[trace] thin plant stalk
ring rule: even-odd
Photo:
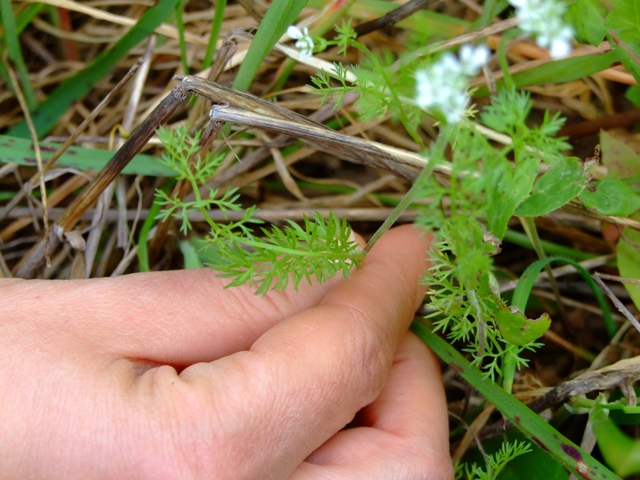
[[[429,159],[414,183],[407,193],[397,205],[392,212],[370,239],[364,249],[365,252],[369,252],[386,231],[390,229],[404,211],[415,199],[421,188],[433,172],[437,159],[441,157],[448,142],[450,130],[448,128],[441,131],[436,141]]]

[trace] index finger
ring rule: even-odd
[[[198,410],[198,420],[182,430],[192,433],[200,425],[217,425],[215,443],[217,447],[211,461],[233,462],[255,472],[267,470],[277,478],[284,478],[313,451],[349,422],[357,411],[374,400],[382,389],[397,346],[407,328],[424,293],[417,281],[427,265],[425,259],[428,239],[420,237],[414,227],[401,227],[388,232],[368,255],[362,268],[348,280],[340,283],[316,307],[296,315],[276,325],[256,341],[249,352],[241,352],[211,363],[198,364],[185,369],[179,376],[186,382],[185,389],[198,392],[205,401]],[[234,419],[233,432],[249,436],[251,441],[244,444],[229,441],[224,418],[220,418],[220,411]],[[261,445],[261,455],[247,449],[252,445]],[[203,429],[200,433],[211,440],[211,429]],[[169,374],[165,385],[172,385]]]

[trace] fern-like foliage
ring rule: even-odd
[[[464,469],[460,464],[456,466],[456,480],[495,480],[504,467],[511,461],[521,455],[531,452],[531,445],[527,442],[520,442],[516,440],[513,442],[508,442],[503,444],[500,449],[494,454],[488,454],[486,457],[486,466],[483,468],[475,464],[464,464]]]
[[[222,192],[217,189],[210,189],[207,198],[200,195],[199,188],[211,176],[215,174],[221,163],[221,156],[213,157],[208,153],[199,153],[198,141],[201,134],[189,136],[185,127],[172,130],[159,129],[158,135],[166,150],[161,161],[176,171],[177,178],[190,182],[195,199],[188,201],[171,197],[163,191],[157,190],[157,202],[165,207],[156,218],[165,221],[172,217],[181,221],[181,232],[186,234],[193,228],[188,215],[199,211],[211,228],[207,241],[210,257],[207,264],[220,272],[219,276],[230,279],[228,287],[246,284],[257,287],[256,294],[265,294],[272,289],[285,290],[291,281],[296,290],[302,280],[323,282],[341,272],[346,278],[351,268],[359,266],[365,254],[356,247],[349,224],[332,213],[326,221],[318,212],[305,219],[303,227],[290,220],[284,228],[261,229],[262,236],[256,236],[251,225],[264,223],[255,217],[258,209],[254,206],[244,209],[239,202],[239,195],[235,188]],[[215,222],[207,213],[212,209],[217,209],[223,213],[243,211],[242,219],[223,223]]]
[[[273,289],[283,290],[292,282],[296,290],[303,279],[312,284],[312,279],[321,283],[339,273],[345,277],[349,276],[350,269],[359,266],[365,254],[358,249],[357,243],[351,239],[351,230],[348,224],[332,213],[326,221],[319,213],[314,213],[311,218],[305,217],[303,227],[290,220],[282,229],[275,227],[270,231],[262,228],[263,238],[259,238],[252,235],[241,237],[211,237],[210,242],[216,259],[207,263],[213,268],[222,272],[220,277],[232,279],[228,286],[237,286],[247,283],[252,286],[258,286],[256,294],[264,294]]]
[[[497,148],[471,123],[459,128],[452,139],[452,161],[435,156],[435,152],[428,152],[432,161],[447,162],[452,171],[448,184],[432,178],[422,186],[421,196],[436,199],[424,210],[416,222],[435,232],[437,240],[431,254],[432,266],[425,276],[425,281],[429,288],[433,320],[436,328],[446,333],[451,341],[463,341],[466,345],[465,350],[473,354],[475,364],[483,369],[488,378],[496,380],[503,376],[503,360],[508,358],[519,367],[526,362],[519,354],[538,346],[535,342],[522,346],[514,346],[504,340],[496,322],[496,312],[505,306],[494,278],[492,258],[506,231],[507,225],[517,206],[528,197],[532,189],[542,162],[552,164],[563,158],[561,152],[566,146],[564,140],[553,137],[562,124],[561,119],[547,115],[541,125],[534,128],[527,125],[527,117],[532,105],[528,94],[511,90],[499,92],[480,117],[480,124],[511,136],[512,144]]]
[[[173,130],[159,129],[157,134],[166,150],[159,161],[174,170],[178,180],[185,180],[189,182],[194,193],[194,200],[188,201],[171,197],[160,189],[156,191],[156,202],[165,207],[155,218],[165,221],[173,217],[181,221],[180,231],[186,235],[192,228],[189,215],[198,212],[202,213],[211,226],[213,230],[218,231],[221,227],[209,218],[207,212],[213,209],[218,209],[224,214],[233,211],[241,211],[243,207],[238,203],[239,195],[236,189],[230,189],[221,193],[219,189],[209,189],[209,194],[205,197],[201,196],[198,188],[216,173],[223,159],[223,155],[212,156],[209,152],[198,153],[199,149],[198,142],[202,132],[198,132],[193,136],[189,136],[185,126]],[[236,222],[235,226],[246,223],[263,223],[259,220],[245,215],[242,222]],[[255,209],[248,212],[253,214]]]
[[[339,54],[346,54],[348,48],[357,49],[365,55],[360,65],[347,66],[338,62],[334,62],[334,73],[322,71],[312,78],[311,90],[320,95],[322,103],[332,100],[336,109],[341,106],[345,93],[356,92],[359,96],[355,104],[363,121],[367,122],[374,119],[379,119],[389,114],[392,120],[400,122],[418,145],[424,146],[423,141],[416,129],[420,118],[420,110],[411,99],[414,95],[413,70],[404,68],[401,72],[393,71],[392,64],[396,59],[389,51],[373,52],[356,40],[356,35],[349,22],[345,22],[336,28],[337,35],[334,41],[319,40],[321,50],[331,45],[337,45]],[[347,73],[350,69],[357,79],[352,86],[347,81]]]

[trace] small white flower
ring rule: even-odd
[[[569,41],[561,39],[554,39],[551,43],[550,49],[550,53],[552,57],[557,59],[566,57],[570,53],[572,49],[572,45]]]
[[[295,26],[292,25],[287,28],[287,35],[291,38],[297,40],[295,46],[299,49],[301,54],[305,56],[312,56],[315,44],[312,38],[309,34],[308,28],[306,26],[302,31]]]
[[[481,69],[487,62],[490,56],[490,50],[486,45],[482,45],[475,47],[470,44],[465,44],[460,48],[459,55],[460,63],[463,73],[469,76],[474,76],[478,74]]]
[[[448,124],[457,123],[464,117],[470,98],[466,90],[468,77],[476,75],[489,58],[490,50],[485,46],[474,47],[470,45],[464,45],[460,50],[459,59],[450,53],[444,54],[435,62],[416,72],[417,93],[416,104],[422,109],[440,114]]]
[[[292,39],[299,39],[301,38],[306,34],[297,27],[293,25],[292,25],[288,27],[287,31],[287,35]],[[305,28],[306,32],[307,36],[308,34],[308,28]]]
[[[560,0],[508,0],[516,9],[516,14],[519,19],[519,26],[521,30],[536,37],[536,42],[541,48],[550,48],[550,53],[553,58],[561,58],[567,56],[571,50],[571,40],[573,36],[573,31],[570,26],[565,25],[562,19],[566,11],[564,3]]]

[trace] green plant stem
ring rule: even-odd
[[[431,152],[430,156],[422,171],[410,189],[375,233],[368,242],[364,249],[364,253],[369,252],[386,231],[390,229],[404,211],[411,203],[419,192],[423,185],[431,175],[437,161],[443,154],[449,138],[450,129],[445,127],[440,133]]]
[[[241,243],[247,246],[269,250],[291,256],[308,257],[323,257],[327,256],[327,252],[311,252],[307,250],[297,249],[291,249],[275,245],[260,241],[255,241],[242,238]],[[339,258],[350,258],[359,259],[364,258],[365,255],[363,251],[357,250],[352,253],[334,252],[330,253],[332,257]]]
[[[487,326],[486,321],[483,317],[482,313],[482,309],[475,290],[467,290],[469,300],[474,309],[476,318],[477,328],[477,332],[476,336],[478,345],[477,352],[477,356],[480,357],[484,356],[487,339]]]
[[[505,349],[504,360],[502,368],[503,375],[502,378],[502,385],[504,390],[510,394],[512,391],[515,377],[515,373],[517,366],[517,359],[521,351],[523,349],[510,344]]]
[[[191,188],[193,192],[196,199],[196,204],[202,205],[202,199],[199,190],[198,183],[194,175],[190,174],[188,179],[191,184]],[[210,216],[204,207],[205,206],[200,206],[198,209],[207,223],[211,227],[214,232],[219,232],[220,227]],[[191,172],[190,168],[188,171]]]
[[[640,406],[630,406],[619,400],[617,402],[605,404],[601,407],[605,410],[615,410],[620,411],[626,414],[631,414],[636,415],[640,414]],[[574,396],[569,403],[572,409],[576,410],[581,409],[590,409],[599,402],[597,399],[590,399],[584,396]]]

